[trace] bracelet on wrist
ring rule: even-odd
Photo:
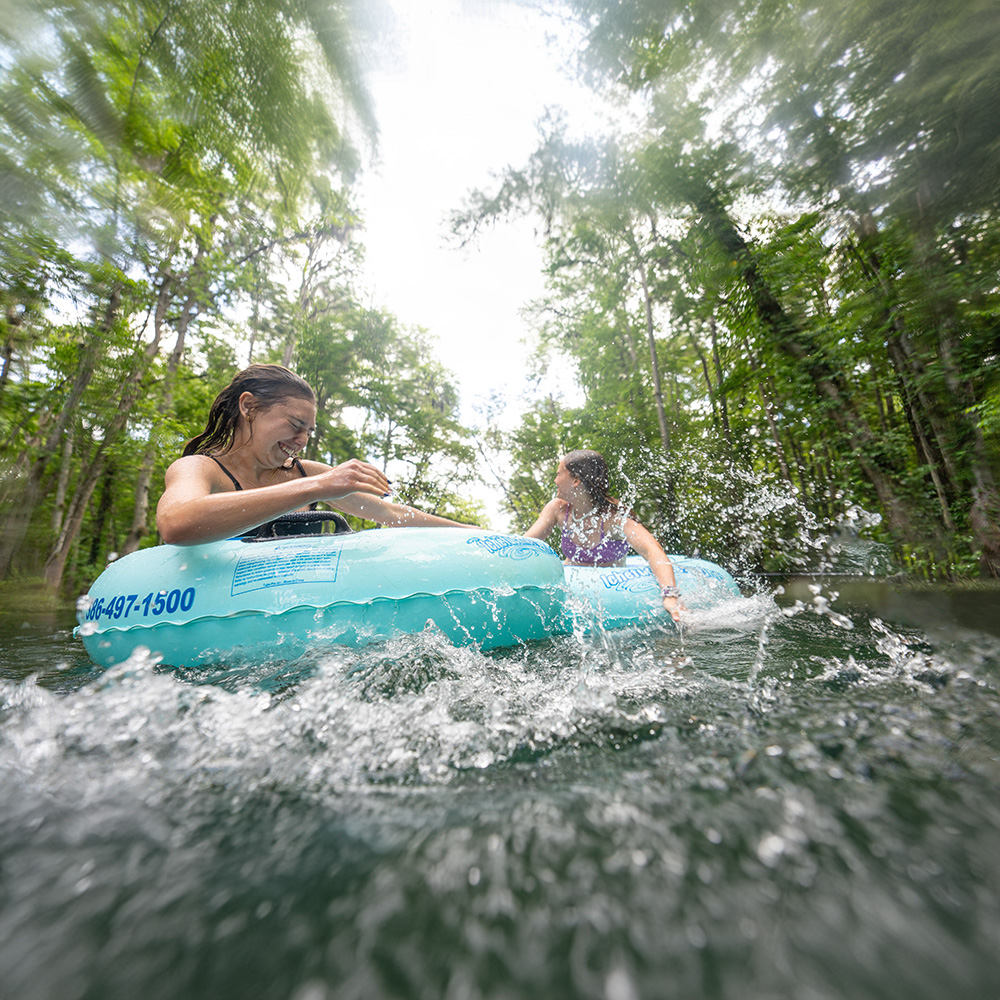
[[[662,598],[680,598],[681,593],[678,587],[674,586],[662,587]]]

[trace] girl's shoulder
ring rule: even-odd
[[[635,523],[629,513],[619,510],[613,510],[606,513],[602,516],[602,524],[606,532],[613,532],[623,536],[629,525]]]
[[[167,468],[167,473],[189,474],[199,472],[208,473],[219,468],[218,463],[210,455],[199,453],[182,456],[174,460]]]
[[[211,493],[218,492],[234,488],[225,470],[209,455],[198,453],[177,458],[165,469],[164,486],[169,490],[177,489]]]

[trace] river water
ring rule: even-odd
[[[453,647],[435,633],[295,663],[184,673],[139,660],[102,671],[89,665],[64,616],[0,615],[0,996],[7,1000],[255,1000],[537,998],[725,1000],[982,1000],[1000,995],[1000,591],[920,590],[890,583],[805,580],[693,614],[683,629],[565,637],[491,654]]]

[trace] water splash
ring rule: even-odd
[[[1000,641],[982,633],[952,636],[945,648],[924,631],[861,610],[832,591],[761,594],[689,616],[682,647],[672,629],[569,636],[488,654],[451,645],[433,629],[409,639],[287,663],[232,665],[207,672],[166,670],[147,654],[54,692],[41,674],[0,684],[0,777],[6,797],[0,824],[4,895],[0,908],[0,975],[12,995],[121,996],[139,987],[151,999],[221,995],[395,997],[428,995],[593,997],[657,995],[667,977],[680,1000],[822,995],[837,1000],[875,1000],[905,985],[909,997],[969,996],[997,984],[988,934],[997,917],[995,740],[1000,709]],[[705,990],[706,961],[716,984]]]
[[[638,511],[664,543],[674,551],[718,561],[751,589],[760,572],[813,575],[838,574],[884,576],[894,571],[887,546],[864,536],[877,532],[881,524],[881,515],[866,511],[842,492],[823,501],[835,513],[822,517],[796,487],[777,476],[737,466],[719,469],[708,466],[700,457],[680,451],[669,455],[647,451],[620,457],[617,471],[625,485],[624,502]],[[630,477],[626,469],[639,467],[642,472]],[[667,498],[674,498],[669,510]]]

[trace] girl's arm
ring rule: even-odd
[[[214,541],[239,535],[265,522],[318,501],[335,503],[352,494],[364,494],[379,498],[390,489],[387,479],[377,468],[354,458],[333,468],[310,462],[310,475],[274,485],[239,491],[218,489],[219,470],[208,456],[192,455],[176,460],[166,471],[164,492],[157,506],[157,527],[163,541],[169,544],[193,544]]]
[[[390,527],[418,526],[423,527],[457,527],[482,530],[478,525],[466,524],[428,513],[406,505],[392,502],[380,496],[357,492],[331,502],[332,506],[345,513]]]
[[[627,518],[624,525],[625,536],[632,548],[646,560],[654,577],[660,585],[661,590],[677,592],[676,580],[672,564],[669,558],[651,533],[634,519]],[[685,610],[678,597],[663,595],[663,605],[675,621],[679,620],[681,610]]]
[[[528,530],[523,533],[525,537],[539,539],[544,541],[552,531],[565,509],[566,501],[555,498],[545,505],[536,520]]]

